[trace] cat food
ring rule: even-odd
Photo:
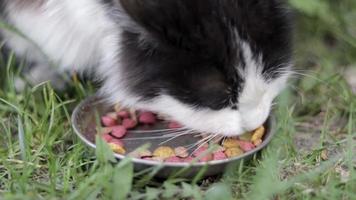
[[[118,138],[122,138],[126,135],[127,131],[127,130],[124,126],[118,125],[119,126],[114,126],[112,129],[111,133],[114,137]]]
[[[157,120],[156,119],[155,113],[154,115],[152,112],[146,112],[148,111],[140,113],[139,118],[139,122],[143,124],[155,124]]]
[[[184,147],[178,147],[174,149],[175,155],[181,158],[186,158],[190,155],[189,154],[188,150]]]
[[[154,158],[155,157],[159,157],[164,159],[168,159],[167,158],[175,156],[175,152],[174,151],[171,147],[165,146],[160,146],[162,147],[158,147],[153,153]]]
[[[196,160],[198,162],[207,162],[215,160],[223,160],[243,155],[243,154],[252,150],[263,143],[263,137],[265,133],[265,128],[262,126],[253,131],[245,134],[238,137],[234,137],[211,141],[210,143],[202,146],[199,146],[194,149],[188,149],[182,146],[175,147],[163,146],[158,147],[151,152],[150,150],[143,150],[130,152],[126,155],[136,158],[153,161],[175,163],[180,163],[184,162],[189,163]],[[131,109],[123,109],[119,106],[115,106],[115,112],[110,112],[101,117],[102,127],[97,130],[103,140],[107,142],[113,151],[118,154],[124,155],[127,153],[124,144],[121,139],[125,138],[126,135],[130,133],[127,131],[141,127],[139,126],[149,127],[163,121],[167,129],[178,129],[183,127],[181,124],[175,121],[171,121],[165,122],[164,116],[147,111],[138,111]],[[213,150],[209,151],[210,144],[215,144]],[[201,137],[204,138],[206,134],[202,134]]]

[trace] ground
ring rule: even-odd
[[[19,72],[22,67],[21,63],[15,62],[16,58],[12,55],[0,58],[0,196],[6,199],[125,199],[127,194],[129,199],[296,199],[356,199],[355,143],[356,139],[356,39],[356,3],[352,0],[290,0],[290,4],[296,12],[295,51],[296,64],[295,73],[288,88],[279,98],[274,113],[277,119],[276,137],[261,155],[237,166],[231,166],[224,175],[203,180],[198,176],[191,182],[172,178],[165,181],[152,179],[152,171],[137,173],[132,173],[132,164],[126,160],[118,164],[114,164],[110,155],[105,153],[105,149],[95,152],[89,150],[73,133],[70,122],[70,115],[74,106],[83,99],[94,92],[96,86],[88,82],[72,81],[68,90],[62,92],[53,90],[49,82],[33,87],[27,87],[24,92],[16,93],[13,84],[14,78],[19,76]]]

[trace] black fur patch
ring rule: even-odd
[[[278,78],[281,65],[289,61],[291,56],[289,18],[280,2],[275,0],[150,0],[121,0],[122,6],[137,24],[142,27],[144,33],[138,33],[128,30],[123,33],[123,56],[126,65],[125,70],[132,86],[134,91],[147,100],[156,96],[162,92],[173,96],[183,102],[198,107],[208,107],[215,110],[227,107],[236,108],[238,98],[244,83],[244,78],[237,73],[237,67],[248,67],[248,63],[243,59],[240,38],[248,42],[252,47],[254,55],[262,54],[265,67],[263,71],[266,78]]]

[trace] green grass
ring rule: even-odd
[[[331,0],[291,0],[291,5],[297,9],[296,44],[295,48],[297,72],[304,75],[294,77],[291,81],[290,87],[280,96],[278,104],[274,111],[278,121],[276,129],[277,134],[271,145],[258,157],[237,166],[231,166],[221,178],[201,180],[198,175],[192,182],[171,178],[165,181],[151,179],[155,169],[133,174],[131,161],[126,160],[117,164],[104,144],[97,144],[100,148],[95,152],[86,147],[73,133],[70,122],[70,114],[76,104],[95,91],[91,83],[81,83],[74,81],[66,92],[54,91],[49,83],[27,88],[23,93],[16,93],[13,84],[14,78],[19,76],[21,64],[15,63],[16,58],[12,56],[0,59],[0,199],[126,199],[218,199],[356,199],[356,172],[355,168],[356,158],[356,97],[342,75],[347,68],[356,67],[356,3],[352,0],[335,1]]]

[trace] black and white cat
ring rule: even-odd
[[[29,40],[5,30],[1,31],[8,47],[12,49],[18,54],[37,64],[36,73],[32,72],[37,80],[52,79],[48,72],[48,61],[41,51],[54,63],[59,66],[57,70],[61,72],[66,70],[89,71],[95,78],[104,81],[100,92],[113,103],[119,101],[128,106],[158,112],[169,115],[187,127],[204,132],[223,134],[229,136],[237,135],[260,126],[268,117],[273,100],[285,86],[291,67],[291,38],[290,15],[282,0],[1,0],[1,15],[3,19],[24,34]]]

